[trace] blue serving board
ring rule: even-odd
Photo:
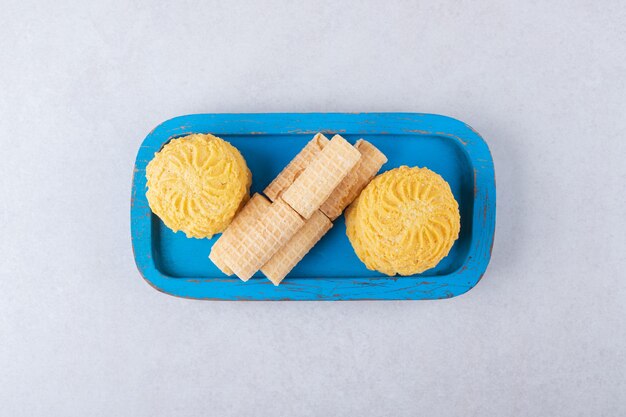
[[[487,145],[476,131],[456,119],[437,115],[409,113],[364,113],[358,114],[309,113],[305,114],[199,114],[173,118],[156,127],[145,139],[138,152],[133,177],[131,204],[131,235],[136,264],[144,279],[157,290],[176,296],[198,299],[227,300],[347,300],[370,299],[434,299],[449,298],[465,293],[476,285],[487,268],[494,238],[496,193],[493,161]],[[212,133],[229,141],[241,151],[253,174],[252,192],[261,192],[266,186],[316,133],[321,131],[329,136],[338,133],[353,143],[361,137],[371,142],[387,155],[389,160],[381,172],[403,165],[427,167],[441,175],[449,183],[460,208],[461,220],[460,235],[448,256],[436,267],[421,274],[407,277],[390,277],[367,269],[356,256],[346,236],[343,216],[338,219],[330,231],[291,272],[277,288],[259,272],[248,283],[221,273],[207,257],[215,239],[193,239],[171,231],[150,211],[145,194],[146,188],[145,168],[156,152],[171,139],[193,133]]]

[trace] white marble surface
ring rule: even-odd
[[[362,2],[199,2],[32,2],[3,0],[0,15],[0,216],[0,413],[4,416],[474,416],[626,416],[626,45],[626,5],[622,0],[530,2]],[[482,282],[466,295],[443,302],[202,302],[179,299],[156,292],[141,279],[133,262],[129,233],[130,178],[136,150],[146,133],[169,116],[202,112],[276,112],[281,111],[410,111],[447,114],[468,122],[486,137],[495,159],[498,193],[497,235],[491,264]]]

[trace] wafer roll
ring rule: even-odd
[[[319,209],[333,221],[340,216],[343,211],[359,194],[378,172],[383,164],[387,162],[386,156],[372,144],[360,138],[354,146],[361,154],[361,158],[357,164],[342,181],[323,204]]]
[[[282,194],[282,199],[297,212],[307,220],[322,205],[338,185],[356,164],[361,156],[360,152],[339,135],[335,135],[316,157],[295,180],[291,186]]]
[[[314,137],[293,159],[269,185],[265,188],[264,193],[269,199],[273,201],[277,200],[280,196],[306,168],[329,142],[328,138],[319,132]]]
[[[217,266],[220,271],[229,276],[233,274],[233,271],[226,264],[223,259],[223,255],[220,252],[220,250],[217,250],[212,248],[212,249],[209,255],[209,259]]]
[[[262,214],[271,204],[265,197],[259,194],[254,194],[248,202],[236,216],[228,227],[214,244],[211,250],[209,257],[214,264],[226,275],[231,275],[234,273],[226,263],[224,257],[225,251],[230,249],[241,241],[246,229],[250,227]]]
[[[225,249],[223,253],[223,261],[241,280],[246,281],[268,261],[282,247],[289,241],[305,223],[301,216],[283,201],[279,199],[262,213],[260,217],[248,227],[242,229],[242,234],[240,241]]]
[[[266,264],[260,269],[271,282],[277,286],[296,265],[310,250],[328,231],[332,227],[332,223],[322,212],[318,210],[308,219],[304,225]]]

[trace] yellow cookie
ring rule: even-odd
[[[441,176],[426,168],[402,166],[384,173],[372,180],[346,212],[346,225],[348,237],[357,255],[368,269],[376,270],[391,276],[396,274],[409,275],[420,273],[436,266],[449,252],[458,236],[460,228],[460,218],[458,204],[454,198],[449,185]]]
[[[210,238],[215,234],[223,231],[228,226],[238,210],[248,200],[251,181],[251,174],[244,159],[238,150],[228,142],[209,134],[192,134],[171,141],[158,152],[146,168],[147,185],[148,189],[146,194],[151,210],[173,231],[183,231],[188,237],[203,238]]]

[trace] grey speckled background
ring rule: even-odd
[[[0,294],[0,413],[4,416],[417,416],[626,416],[626,5],[623,1],[481,2],[343,2],[148,2],[144,1],[36,2],[3,0],[0,15]],[[443,302],[197,302],[168,297],[147,286],[135,270],[129,239],[130,178],[136,150],[146,133],[161,121],[176,115],[203,112],[274,112],[279,111],[412,111],[446,114],[468,122],[486,137],[495,159],[498,191],[497,235],[491,265],[481,283],[466,295]]]

